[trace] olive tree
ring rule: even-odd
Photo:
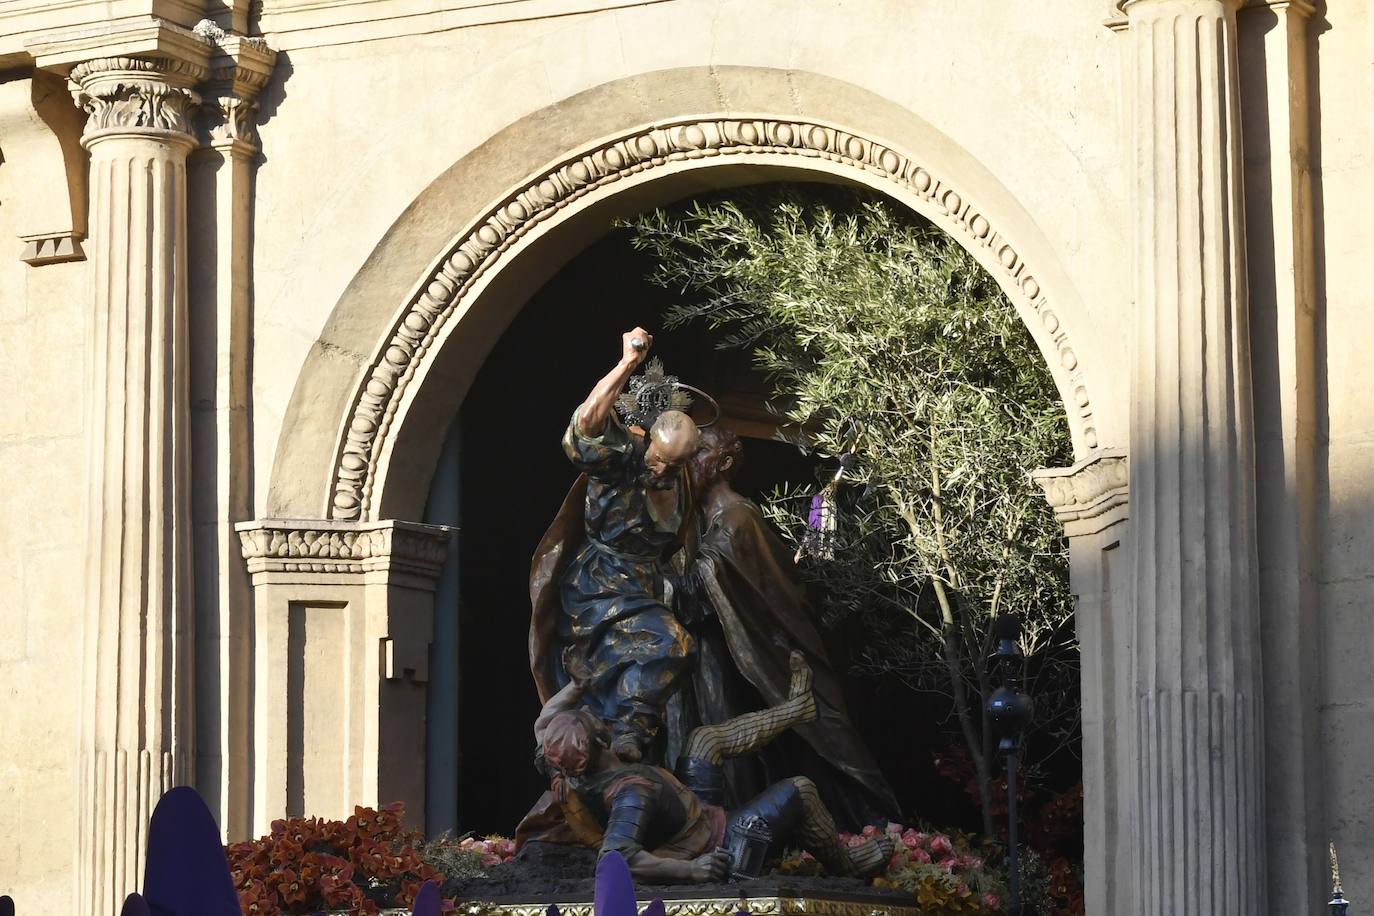
[[[746,349],[770,381],[779,414],[799,434],[798,445],[827,460],[851,452],[854,464],[839,495],[841,516],[830,557],[803,564],[828,622],[860,614],[870,634],[856,664],[895,673],[918,689],[943,693],[976,769],[985,832],[991,835],[996,738],[982,710],[992,684],[990,621],[1001,612],[1020,615],[1028,682],[1036,696],[1038,729],[1069,742],[1077,730],[1077,661],[1063,532],[1028,471],[1068,459],[1067,420],[1045,362],[1014,309],[993,279],[953,239],[882,200],[856,192],[774,185],[648,213],[629,223],[634,246],[654,257],[653,282],[684,294],[667,316],[668,327],[701,321],[718,330],[721,347]],[[809,500],[779,491],[764,508],[794,541],[804,536]]]

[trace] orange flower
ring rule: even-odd
[[[285,903],[289,905],[294,903],[305,902],[305,887],[301,882],[297,873],[289,869],[285,869],[273,873],[272,885]]]
[[[247,887],[240,890],[238,895],[241,909],[245,916],[275,916],[280,912],[276,895],[269,890],[262,882],[254,881]]]
[[[303,849],[301,845],[282,835],[272,848],[269,859],[270,863],[279,868],[297,863],[303,855]]]

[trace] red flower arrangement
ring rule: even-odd
[[[405,809],[399,802],[379,810],[360,807],[344,822],[300,817],[274,821],[269,836],[228,846],[226,852],[244,916],[275,916],[316,913],[322,910],[344,911],[350,914],[377,914],[382,905],[409,908],[424,881],[445,879],[443,874],[422,859],[419,851],[424,841],[420,833],[401,829]],[[443,913],[454,911],[453,900],[443,900]]]

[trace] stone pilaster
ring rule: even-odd
[[[1320,363],[1316,316],[1319,306],[1316,283],[1311,127],[1313,96],[1309,83],[1313,5],[1305,0],[1248,0],[1238,16],[1243,128],[1245,139],[1247,249],[1256,418],[1257,543],[1266,722],[1266,824],[1270,862],[1284,864],[1269,874],[1269,903],[1272,913],[1320,913],[1330,895],[1328,840],[1321,780],[1323,743],[1319,723],[1321,657],[1318,597],[1320,485]]]
[[[268,831],[273,820],[288,815],[347,816],[355,806],[404,801],[411,826],[422,827],[426,805],[426,710],[435,585],[447,555],[450,528],[398,521],[368,522],[269,519],[238,524],[242,555],[253,584],[254,631],[253,650],[253,835]]]
[[[1266,912],[1261,690],[1255,548],[1254,463],[1235,20],[1239,0],[1126,0],[1132,75],[1129,86],[1134,174],[1136,332],[1133,351],[1130,460],[1136,707],[1140,845],[1135,893],[1128,912],[1152,915],[1199,912],[1248,916]]]
[[[1082,652],[1081,671],[1085,853],[1085,903],[1088,914],[1130,913],[1135,825],[1131,813],[1135,808],[1136,773],[1134,751],[1136,736],[1129,715],[1135,690],[1129,647],[1129,557],[1123,547],[1129,504],[1129,465],[1123,449],[1099,449],[1070,467],[1037,470],[1033,475],[1065,529],[1069,547],[1070,576],[1075,596],[1075,626]]]
[[[200,100],[193,87],[204,74],[203,60],[120,56],[92,59],[75,66],[70,76],[78,102],[89,114],[82,143],[90,151],[92,352],[89,398],[93,430],[87,477],[89,482],[84,697],[82,712],[78,913],[109,916],[141,882],[149,815],[162,791],[190,781],[193,750],[192,609],[187,365],[186,158],[194,143],[191,120]]]
[[[193,461],[197,468],[192,497],[195,543],[197,624],[197,785],[229,840],[246,839],[251,812],[250,781],[251,714],[249,692],[240,688],[250,680],[251,593],[233,524],[251,518],[249,407],[250,291],[253,175],[259,148],[256,124],[257,96],[271,75],[275,56],[262,39],[230,35],[206,19],[194,31],[211,44],[208,78],[198,87],[202,97],[199,121],[201,146],[188,161],[188,245],[195,270],[189,279]]]

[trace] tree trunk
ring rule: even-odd
[[[944,658],[951,684],[955,708],[966,744],[974,763],[977,779],[984,834],[989,837],[993,837],[993,826],[991,810],[991,777],[989,767],[989,757],[984,746],[987,730],[975,728],[974,711],[970,705],[968,691],[963,676],[955,628],[947,624],[943,629]],[[942,587],[937,589],[943,604],[947,606]]]

